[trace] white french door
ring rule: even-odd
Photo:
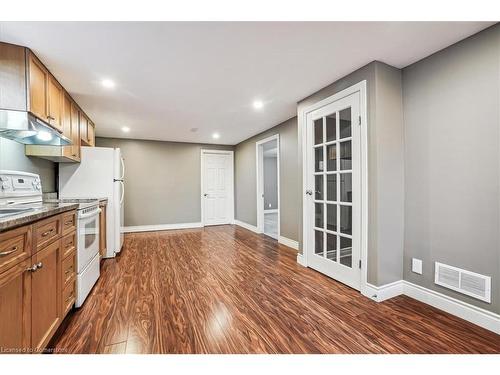
[[[358,91],[309,112],[306,117],[306,195],[305,212],[306,218],[305,225],[307,265],[347,285],[359,290],[361,281],[361,161],[360,92]]]
[[[201,186],[202,194],[201,198],[202,210],[202,219],[203,225],[214,225],[229,224],[233,222],[234,218],[233,177],[233,151],[202,150],[201,159],[202,177]]]

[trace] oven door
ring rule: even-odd
[[[99,216],[100,210],[97,205],[78,211],[78,231],[77,264],[77,273],[81,273],[99,251]]]

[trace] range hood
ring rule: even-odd
[[[0,137],[10,139],[26,145],[40,145],[63,146],[70,145],[71,141],[66,137],[51,127],[28,112],[24,111],[0,110]]]

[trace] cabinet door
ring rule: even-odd
[[[63,90],[61,85],[56,81],[54,77],[49,74],[48,79],[48,93],[47,97],[48,103],[48,114],[47,118],[50,125],[60,132],[63,132],[62,116],[63,96]]]
[[[64,92],[62,110],[62,115],[63,135],[67,137],[73,143],[73,131],[71,113],[71,100],[68,94]],[[63,146],[63,155],[69,158],[73,159],[73,145]]]
[[[87,139],[88,145],[94,147],[95,145],[95,127],[93,123],[89,120],[87,131]]]
[[[88,119],[84,113],[80,111],[80,138],[84,145],[87,145],[88,141]]]
[[[61,248],[61,240],[57,240],[40,251],[31,258],[40,267],[34,272],[32,272],[32,318],[31,337],[32,347],[40,349],[44,348],[57,329],[61,321],[61,297],[62,293],[61,276],[61,257],[62,253]]]
[[[81,145],[80,136],[80,113],[78,107],[72,100],[71,105],[71,115],[72,137],[71,139],[73,144],[71,153],[75,160],[80,161],[80,149]]]
[[[30,257],[5,271],[0,274],[0,347],[5,351],[16,353],[31,346],[31,276],[29,271],[26,271],[30,264]]]
[[[47,122],[47,95],[48,71],[32,53],[29,53],[28,63],[29,77],[29,110],[35,115]]]

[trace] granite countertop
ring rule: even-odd
[[[23,225],[30,224],[38,220],[64,212],[78,208],[78,204],[74,203],[49,203],[46,202],[37,204],[26,207],[33,207],[33,209],[19,214],[4,217],[0,218],[0,232],[12,229]]]

